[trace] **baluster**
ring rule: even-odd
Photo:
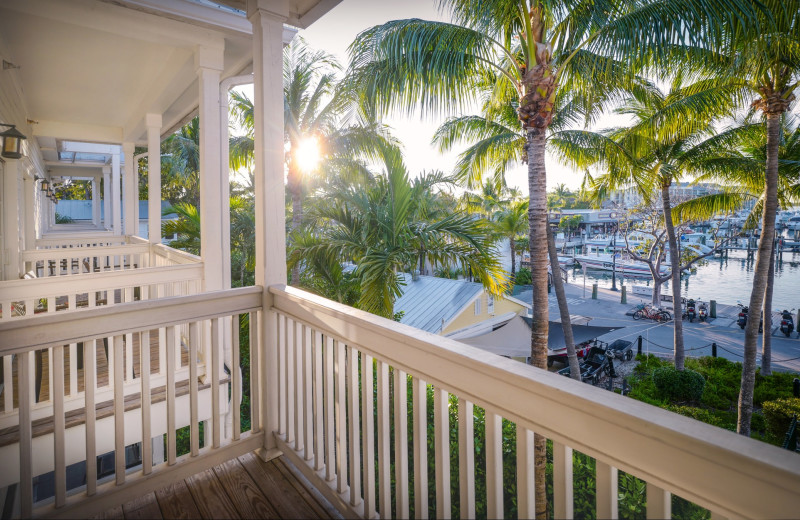
[[[21,518],[28,518],[32,516],[33,495],[32,482],[32,440],[31,403],[33,395],[31,388],[31,370],[33,366],[33,352],[29,351],[18,355],[19,407],[19,425],[20,441],[19,446],[20,468],[20,496]]]
[[[200,341],[200,327],[205,323],[197,322],[190,322],[189,327],[189,378],[190,400],[190,449],[191,457],[196,457],[199,453],[199,433],[198,410],[198,375],[197,370],[198,352],[198,348]],[[214,398],[212,394],[212,403],[214,402]]]
[[[211,358],[210,362],[211,370],[212,422],[212,444],[214,448],[219,448],[221,444],[221,417],[220,394],[221,351],[219,340],[222,332],[222,327],[221,318],[215,318],[211,320]],[[206,371],[208,371],[209,363],[207,359],[206,364]]]
[[[287,356],[289,348],[288,318],[284,315],[277,315],[278,333],[278,364],[279,368],[278,375],[279,382],[278,386],[279,400],[279,433],[284,435],[284,440],[288,440],[288,413],[287,390],[286,384],[288,367]]]
[[[384,362],[378,361],[377,390],[378,434],[378,458],[379,498],[380,518],[385,519],[391,518],[391,510],[390,439],[391,431],[390,422],[389,366]],[[416,412],[416,400],[414,404]]]
[[[295,450],[299,452],[305,448],[303,435],[304,429],[304,412],[303,399],[304,379],[303,358],[302,353],[305,340],[305,328],[300,322],[294,322],[294,341],[292,344],[293,349],[294,377],[294,383],[292,389],[294,400],[294,422]]]
[[[348,381],[348,391],[349,404],[347,412],[348,416],[349,450],[350,504],[355,507],[361,503],[361,458],[359,437],[360,433],[359,414],[360,405],[359,384],[359,372],[358,367],[359,353],[354,347],[347,347]]]
[[[112,345],[114,352],[114,413],[115,435],[115,474],[117,486],[125,483],[125,466],[124,417],[124,411],[123,358],[123,336],[114,336]]]
[[[503,497],[502,445],[502,417],[487,410],[485,411],[486,473],[487,501],[487,517],[492,518],[504,518]]]
[[[261,431],[261,398],[260,394],[261,382],[260,360],[261,354],[259,348],[258,336],[260,332],[258,324],[259,316],[257,311],[249,312],[249,343],[250,365],[250,381],[251,385],[250,389],[251,403],[251,433],[255,434]]]
[[[13,396],[14,392],[12,364],[13,360],[11,355],[6,355],[2,357],[3,362],[4,380],[5,383],[3,392],[4,398],[4,413],[7,414],[13,410]],[[4,309],[8,309],[9,307],[4,305]]]
[[[646,488],[647,507],[646,516],[647,519],[654,519],[671,518],[671,494],[667,491],[647,481]]]
[[[534,452],[533,445],[534,440],[534,436],[533,432],[517,424],[516,430],[517,458],[516,462],[517,470],[517,488],[518,518],[535,518]]]
[[[125,381],[128,382],[133,381],[135,373],[133,359],[133,333],[128,333],[124,335],[125,349]],[[140,357],[143,353],[143,351],[140,344]]]
[[[409,518],[408,462],[408,424],[407,415],[408,411],[407,400],[407,377],[404,371],[394,368],[394,396],[395,444],[396,516],[402,518]]]
[[[313,363],[314,377],[313,392],[314,442],[314,469],[318,472],[322,470],[325,466],[324,423],[323,400],[323,360],[322,335],[319,331],[313,330]]]
[[[25,316],[27,317],[34,316],[35,314],[35,306],[36,300],[32,299],[28,299],[23,302],[25,307]]]
[[[54,389],[54,381],[53,358],[53,351],[52,347],[47,349],[48,378],[48,400],[52,402],[53,398]],[[40,394],[38,402],[42,402],[43,398],[40,388]],[[63,393],[63,384],[59,392]]]
[[[618,518],[618,469],[598,460],[596,460],[596,505],[598,518]]]
[[[458,404],[459,438],[459,475],[460,497],[460,513],[463,518],[476,518],[475,503],[475,482],[474,439],[474,425],[473,404],[459,397]],[[487,489],[489,484],[489,463],[487,459]],[[489,417],[486,421],[487,429],[487,447],[489,443],[488,434]],[[488,508],[490,518],[492,509]]]
[[[77,309],[76,294],[72,293],[67,295],[67,301],[68,311],[74,311]],[[35,304],[31,307],[31,315],[35,314]],[[31,303],[33,304],[36,302],[32,301]]]
[[[374,517],[376,512],[375,501],[375,480],[374,411],[374,392],[373,388],[374,378],[373,357],[361,352],[361,369],[362,379],[361,383],[362,417],[363,470],[364,517],[368,519]]]
[[[51,296],[47,298],[47,312],[50,313],[56,312],[56,298]],[[27,311],[27,306],[26,308],[26,313]]]
[[[167,461],[168,465],[174,465],[176,462],[176,432],[175,403],[175,361],[176,341],[180,342],[178,337],[177,339],[178,329],[174,326],[169,326],[166,330],[167,345],[166,366],[167,431]]]
[[[83,342],[84,354],[84,389],[86,420],[85,426],[86,428],[86,467],[87,497],[96,494],[97,478],[96,449],[96,407],[95,403],[96,383],[96,372],[97,368],[96,357],[97,343],[95,339]]]
[[[324,359],[325,365],[324,375],[325,425],[325,439],[326,447],[325,452],[326,480],[329,482],[333,481],[336,477],[338,470],[335,454],[335,441],[336,429],[334,421],[334,385],[336,370],[334,363],[334,340],[330,336],[326,335],[324,339],[325,343]]]
[[[108,389],[113,389],[114,385],[114,366],[116,355],[115,356],[114,340],[113,336],[105,337],[104,347],[107,364],[106,368],[107,374],[107,383]]]
[[[69,359],[70,363],[69,370],[69,394],[71,398],[78,393],[78,347],[77,343],[71,343],[69,346]]]
[[[429,511],[428,500],[428,462],[427,439],[427,382],[413,377],[412,383],[414,420],[413,425],[413,437],[415,477],[414,481],[415,491],[415,518],[420,519],[427,519]]]
[[[65,426],[64,405],[64,346],[56,346],[50,350],[53,356],[54,386],[51,390],[53,409],[54,435],[54,473],[55,495],[55,507],[60,508],[65,504],[66,492]]]
[[[296,331],[295,322],[287,317],[286,324],[286,346],[286,410],[287,415],[286,422],[286,441],[288,445],[295,441],[295,412],[295,373],[294,364],[296,349]]]
[[[335,464],[337,479],[337,490],[340,494],[345,492],[348,488],[347,483],[347,472],[345,454],[347,450],[346,443],[346,439],[347,435],[345,430],[346,412],[346,395],[345,391],[346,375],[345,346],[342,342],[337,340],[336,345],[336,385],[335,432],[336,443],[335,452],[336,460]]]
[[[232,315],[231,338],[231,375],[232,379],[231,384],[231,389],[233,413],[233,423],[232,439],[236,441],[240,439],[241,427],[241,403],[242,383],[240,363],[240,350],[239,333],[240,319],[239,315]]]
[[[151,417],[151,398],[150,377],[151,373],[150,350],[150,331],[142,331],[139,336],[140,352],[140,371],[141,393],[142,433],[142,462],[143,474],[151,474],[153,461],[152,450]]]
[[[451,515],[450,476],[449,427],[448,392],[435,387],[434,392],[434,408],[435,454],[436,519],[449,519]]]
[[[313,429],[314,425],[313,406],[312,402],[313,394],[312,344],[314,332],[311,328],[303,326],[303,341],[302,345],[303,351],[303,412],[304,438],[303,440],[305,448],[304,457],[306,461],[311,461],[314,457],[314,448]]]
[[[554,510],[556,518],[571,518],[573,515],[573,472],[572,449],[558,442],[553,441],[553,482]]]

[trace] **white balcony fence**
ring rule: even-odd
[[[553,454],[553,511],[557,519],[574,516],[573,449],[596,459],[596,517],[618,517],[618,472],[626,472],[646,481],[647,517],[670,518],[671,492],[712,511],[713,518],[793,518],[800,509],[800,458],[795,454],[593,387],[347,307],[292,288],[270,287],[271,308],[262,310],[263,290],[254,287],[190,296],[136,302],[69,315],[59,313],[0,323],[0,354],[18,356],[19,442],[16,463],[3,456],[11,475],[20,476],[22,514],[90,515],[273,441],[335,506],[349,516],[368,518],[425,517],[475,517],[479,502],[489,517],[500,518],[512,514],[504,505],[513,502],[518,518],[534,517],[534,432],[550,440]],[[85,487],[67,492],[63,476],[67,463],[94,459],[101,451],[97,429],[65,424],[66,407],[64,397],[54,392],[52,436],[35,436],[37,405],[32,397],[31,382],[34,351],[46,349],[55,361],[54,375],[63,373],[65,353],[84,343],[87,374],[95,374],[97,348],[90,346],[109,337],[113,409],[113,446],[117,468],[113,481],[98,482],[92,472]],[[167,436],[167,462],[154,464],[144,442],[143,465],[124,472],[124,446],[162,433]],[[163,381],[146,366],[147,356],[134,363],[128,353],[129,335],[154,335],[157,329],[158,360],[166,359]],[[221,367],[237,367],[249,360],[252,432],[238,434],[241,373]],[[33,503],[32,477],[56,468],[56,489],[53,503]],[[165,385],[162,410],[146,398],[136,410],[121,414],[128,384],[146,397]],[[226,321],[249,312],[250,348],[240,351],[238,338]],[[176,456],[175,428],[191,424],[191,451],[185,457]],[[209,366],[211,414],[202,417],[201,365]],[[176,326],[189,324],[188,362],[179,364]],[[81,404],[87,411],[87,425],[99,399],[95,381],[89,381]],[[207,420],[211,433],[207,445],[200,450],[198,422]],[[175,395],[177,382],[188,380],[188,397]],[[133,366],[140,370],[126,383],[126,369]],[[223,415],[231,401],[230,430]],[[485,442],[475,443],[478,430],[485,430]],[[59,388],[64,380],[54,378],[52,387]],[[40,451],[47,463],[37,463]]]
[[[6,438],[0,438],[0,488],[19,481],[20,516],[59,514],[74,517],[103,511],[120,503],[122,491],[128,499],[253,450],[263,445],[263,435],[252,435],[260,430],[260,379],[258,369],[250,373],[252,412],[248,414],[255,431],[242,433],[240,405],[243,390],[241,366],[259,367],[259,347],[253,344],[243,352],[253,352],[247,359],[240,360],[239,315],[248,314],[251,327],[257,325],[262,296],[261,288],[245,288],[223,292],[122,304],[113,308],[99,308],[73,315],[51,314],[10,322],[0,326],[0,351],[6,364],[14,364],[14,384],[6,384],[3,393],[20,404],[11,416],[0,419],[4,423],[14,420],[12,428],[0,429]],[[53,361],[50,389],[64,388],[65,358],[70,372],[76,371],[78,349],[83,349],[83,378],[80,386],[70,381],[66,392],[51,391],[48,400],[37,403],[34,392],[35,353],[44,351]],[[34,502],[34,477],[54,471],[55,497]],[[66,486],[66,467],[86,461],[86,485],[68,490]],[[113,451],[114,475],[98,479],[96,456]],[[176,429],[188,426],[190,430],[190,451],[184,456],[178,456]],[[140,442],[141,465],[126,469],[126,448]],[[158,455],[162,435],[166,437],[166,456],[160,461]],[[203,440],[200,436],[200,422],[206,432]],[[186,336],[180,333],[181,326],[189,332]]]

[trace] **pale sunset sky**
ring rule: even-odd
[[[299,33],[312,48],[324,50],[336,56],[344,67],[348,61],[347,48],[359,32],[374,25],[378,25],[390,20],[408,18],[449,21],[448,13],[439,13],[433,0],[343,0],[340,4],[306,30]],[[419,115],[410,117],[391,115],[384,119],[394,130],[395,135],[403,142],[405,159],[409,169],[409,174],[413,176],[424,170],[440,169],[447,173],[451,172],[457,155],[463,148],[446,155],[441,154],[429,144],[436,129],[446,117],[421,119]],[[552,157],[547,157],[547,184],[549,189],[561,182],[574,189],[578,189],[584,174],[561,165]],[[508,186],[517,187],[527,194],[527,168],[521,165],[507,175]]]

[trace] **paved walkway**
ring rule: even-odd
[[[588,317],[590,325],[623,327],[602,337],[605,342],[623,338],[635,342],[640,334],[643,339],[643,352],[666,356],[672,356],[674,329],[673,322],[660,323],[650,320],[634,321],[627,313],[640,303],[649,303],[651,299],[628,294],[627,304],[620,304],[620,293],[600,288],[597,300],[591,299],[592,287],[587,285],[585,292],[582,284],[565,284],[570,314]],[[711,343],[717,343],[717,356],[742,362],[744,333],[737,325],[738,305],[717,304],[717,318],[704,323],[684,321],[684,338],[687,356],[711,355]],[[775,314],[772,330],[772,367],[776,370],[800,372],[800,341],[796,331],[787,339],[778,329],[779,320]],[[555,292],[550,293],[550,309],[551,319],[557,319],[558,311]],[[759,339],[758,362],[760,366],[761,339]]]

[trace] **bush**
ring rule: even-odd
[[[793,415],[800,417],[800,398],[783,398],[772,401],[764,402],[762,410],[765,420],[765,428],[768,433],[778,440],[782,440],[788,429]]]
[[[74,221],[71,217],[64,215],[62,215],[57,212],[55,214],[55,222],[56,224],[60,224],[73,223]]]
[[[692,370],[686,369],[682,371],[678,371],[673,367],[661,367],[653,370],[653,381],[659,395],[668,400],[674,402],[696,402],[701,399],[705,385],[705,380],[701,374]]]
[[[668,406],[667,409],[684,416],[689,417],[714,426],[721,427],[726,427],[723,420],[717,415],[710,411],[705,409],[686,406],[676,406]]]
[[[523,267],[518,270],[515,276],[515,285],[531,285],[532,281],[531,272],[528,268]]]

